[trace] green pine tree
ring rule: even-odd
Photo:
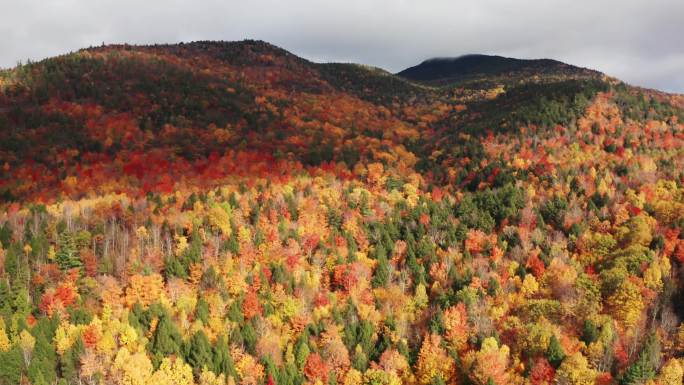
[[[380,244],[376,247],[379,249],[376,253],[377,263],[372,279],[372,283],[373,287],[382,287],[386,286],[389,281],[390,277],[390,269],[385,250],[383,246]]]
[[[81,339],[77,338],[74,344],[68,349],[64,353],[60,358],[59,364],[61,377],[71,383],[76,383],[79,377],[78,369],[80,356],[84,352],[84,347]]]
[[[54,383],[56,376],[57,356],[54,345],[51,342],[53,338],[56,325],[56,319],[41,318],[33,327],[31,333],[35,337],[36,341],[33,352],[31,362],[28,369],[28,377],[33,384],[38,384],[41,377],[46,383]]]
[[[561,363],[565,357],[565,354],[558,340],[555,335],[552,335],[550,339],[549,344],[546,351],[546,355],[547,359],[553,366],[557,368]]]
[[[179,355],[181,348],[182,338],[172,321],[166,314],[165,314],[160,317],[150,345],[150,351],[152,354],[152,361],[156,368],[160,364],[162,359],[170,355]]]
[[[310,353],[310,349],[307,342],[305,338],[300,337],[297,341],[295,347],[295,360],[296,364],[299,369],[303,368],[306,359]]]
[[[208,304],[205,299],[201,296],[200,296],[197,302],[195,313],[195,319],[202,321],[205,326],[208,322],[209,314],[209,308]]]
[[[656,334],[652,332],[647,338],[635,361],[625,370],[620,382],[621,385],[632,385],[641,384],[654,377],[656,373],[656,366],[659,361],[660,348]]]
[[[192,336],[184,345],[183,349],[186,362],[192,366],[198,374],[202,369],[204,367],[211,367],[213,359],[211,346],[206,336],[202,330],[197,330]]]
[[[351,362],[352,367],[360,371],[361,372],[365,372],[368,367],[368,358],[364,351],[362,350],[360,345],[357,345],[353,356]]]
[[[238,377],[233,363],[228,342],[225,336],[220,336],[212,350],[212,367],[214,372],[218,374],[224,374],[228,376]]]
[[[55,256],[55,261],[61,270],[68,270],[74,268],[80,268],[82,264],[77,251],[76,241],[73,235],[67,231],[63,231],[59,236],[57,244],[58,244],[58,249]]]
[[[19,347],[16,344],[13,348],[5,352],[0,352],[0,385],[15,385],[20,383],[20,377],[21,379],[23,361],[22,354]]]
[[[241,331],[241,333],[247,353],[248,352],[251,354],[255,354],[256,350],[256,343],[258,337],[254,328],[251,322],[246,322]]]

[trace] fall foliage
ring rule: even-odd
[[[0,71],[0,384],[351,385],[681,384],[684,369],[684,172],[684,98],[655,91],[637,89],[590,71],[575,70],[462,84],[421,84],[361,66],[312,63],[261,41],[209,42],[155,46],[104,46]]]

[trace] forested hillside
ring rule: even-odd
[[[601,74],[554,62],[563,71],[524,67],[476,81],[441,79],[418,82],[364,65],[310,62],[262,41],[242,41],[150,46],[107,46],[91,48],[0,72],[0,384],[338,385],[681,384],[684,367],[684,97],[629,86]]]

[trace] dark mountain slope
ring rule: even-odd
[[[519,59],[488,55],[473,54],[452,58],[435,58],[427,60],[416,66],[408,68],[396,74],[410,80],[431,84],[457,84],[487,80],[501,79],[508,83],[532,78],[583,77],[596,77],[601,76],[598,72],[574,66],[551,59]]]

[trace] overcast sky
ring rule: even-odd
[[[192,0],[0,0],[0,67],[13,67],[18,61],[35,60],[102,43],[171,43],[196,40],[241,40],[247,38],[266,40],[311,60],[356,62],[378,66],[396,72],[433,56],[456,56],[469,53],[485,53],[524,58],[552,58],[601,71],[636,85],[684,93],[684,0],[337,0]]]

